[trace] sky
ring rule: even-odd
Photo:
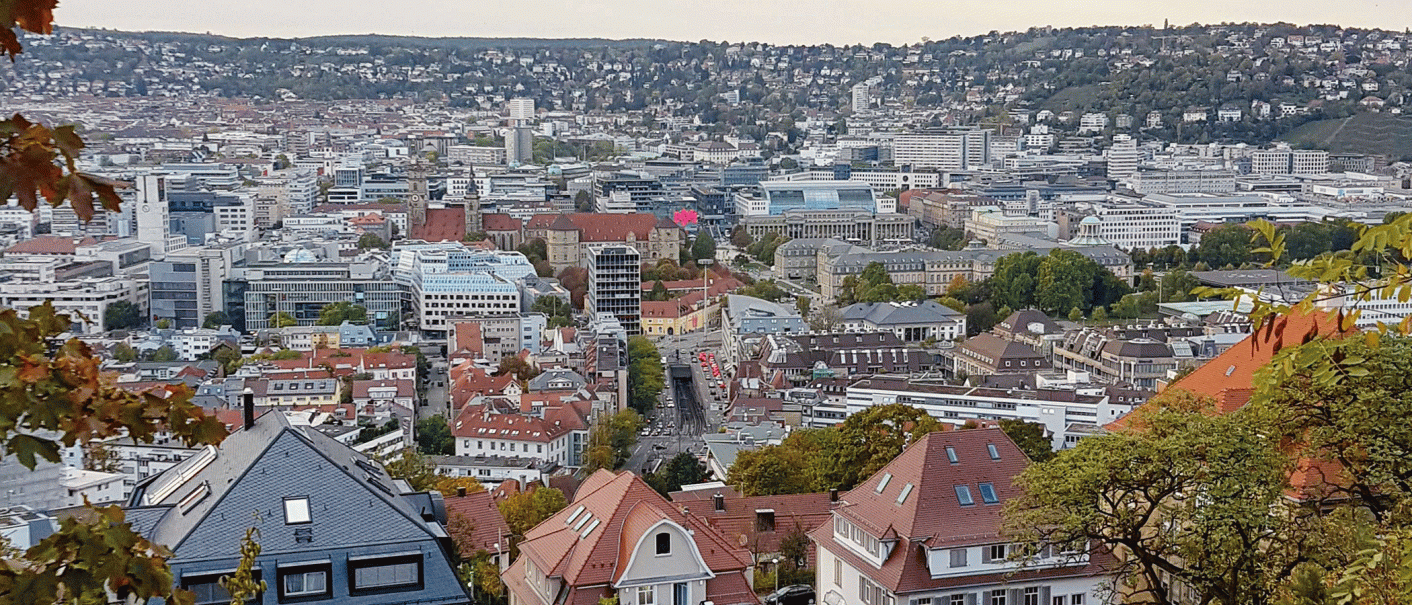
[[[1165,0],[813,0],[508,0],[380,0],[141,0],[133,3],[108,0],[63,0],[54,15],[58,25],[145,31],[207,32],[238,37],[300,37],[334,34],[384,34],[434,37],[649,38],[689,41],[754,41],[782,44],[907,43],[994,31],[1017,31],[1036,26],[1143,25],[1237,22],[1311,23],[1402,30],[1412,26],[1412,2],[1405,0]]]

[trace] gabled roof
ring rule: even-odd
[[[625,570],[627,553],[624,544],[636,544],[642,533],[664,518],[694,532],[693,538],[707,567],[719,575],[723,572],[744,570],[751,565],[750,555],[743,549],[730,544],[716,531],[700,520],[684,515],[633,473],[616,474],[601,470],[585,480],[571,504],[527,532],[520,546],[523,557],[531,561],[547,576],[563,578],[566,584],[572,587],[608,584],[618,579]],[[591,520],[580,523],[585,515],[591,515]]]
[[[499,552],[508,551],[510,531],[490,491],[483,490],[469,493],[464,496],[450,496],[445,499],[448,521],[448,530],[462,558],[471,558],[477,551],[484,550],[493,554]],[[462,516],[469,524],[461,523],[456,516]]]
[[[130,504],[146,518],[153,517],[152,509],[167,510],[145,533],[148,538],[173,549],[176,560],[225,559],[238,557],[237,547],[249,526],[260,528],[263,555],[436,539],[441,530],[435,521],[426,521],[419,506],[400,494],[380,464],[316,431],[292,426],[281,412],[270,412],[260,416],[253,427],[235,431],[217,448],[211,448],[138,485]],[[286,525],[282,502],[288,497],[307,497],[311,522],[297,525]]]
[[[464,208],[458,206],[454,207],[426,210],[426,220],[424,225],[410,225],[410,238],[430,242],[459,242],[463,240],[465,235],[465,217]]]

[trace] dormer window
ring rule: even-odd
[[[655,539],[655,555],[669,555],[671,552],[671,538],[670,533],[664,531],[656,534]]]

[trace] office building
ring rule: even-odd
[[[508,115],[512,125],[521,125],[535,118],[535,102],[533,98],[528,98],[521,97],[517,98],[512,98],[506,101]]]
[[[780,215],[789,210],[831,210],[852,209],[887,214],[896,213],[896,200],[877,196],[871,186],[863,182],[832,180],[814,181],[768,181],[760,183],[759,194],[741,190],[735,195],[736,214],[741,217],[753,216]]]
[[[234,322],[241,321],[244,325],[235,325],[237,330],[248,332],[276,327],[271,319],[278,313],[286,313],[302,326],[315,325],[324,306],[344,301],[365,307],[370,325],[379,330],[401,330],[412,309],[406,288],[397,283],[386,263],[375,260],[348,262],[318,262],[314,258],[296,254],[286,256],[282,261],[261,261],[234,269],[225,286],[226,315]]]
[[[1130,178],[1137,172],[1140,156],[1135,142],[1130,135],[1122,134],[1113,135],[1113,143],[1107,152],[1107,179],[1112,180],[1122,180]]]
[[[860,82],[852,86],[851,91],[851,108],[853,113],[862,113],[867,111],[871,108],[872,98],[872,93],[871,88],[867,82]]]
[[[244,255],[246,244],[235,242],[188,248],[168,254],[164,259],[150,263],[150,314],[153,320],[167,320],[176,329],[201,327],[207,315],[216,311],[225,311],[223,289],[233,264]]]
[[[983,167],[990,163],[990,130],[972,127],[962,128],[928,129],[898,135],[893,142],[893,164],[914,169],[964,170]]]
[[[423,333],[433,338],[447,338],[452,318],[492,316],[518,313],[521,307],[518,281],[535,274],[535,270],[524,255],[517,252],[488,251],[473,251],[458,243],[443,243],[398,247],[396,278],[409,290],[418,324]]]
[[[585,310],[591,316],[606,313],[617,318],[630,336],[641,333],[641,281],[640,272],[641,256],[636,248],[627,245],[611,244],[591,244],[587,249],[588,289],[585,299]]]

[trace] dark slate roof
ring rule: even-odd
[[[219,447],[208,450],[139,485],[134,494],[130,514],[146,522],[161,510],[167,511],[145,532],[148,538],[173,549],[176,561],[231,558],[249,526],[261,529],[262,556],[384,543],[435,540],[445,534],[438,523],[424,520],[421,509],[399,491],[380,465],[348,447],[316,431],[292,426],[281,412],[263,414],[252,428],[234,431]],[[287,525],[284,518],[283,499],[302,496],[308,498],[311,523]],[[302,543],[295,538],[312,536],[312,542]],[[207,496],[192,496],[202,490],[210,490]],[[175,480],[176,489],[162,489]]]
[[[932,300],[927,300],[919,303],[898,303],[894,302],[858,303],[848,306],[841,310],[841,321],[862,321],[880,327],[953,321],[961,317],[961,314]]]

